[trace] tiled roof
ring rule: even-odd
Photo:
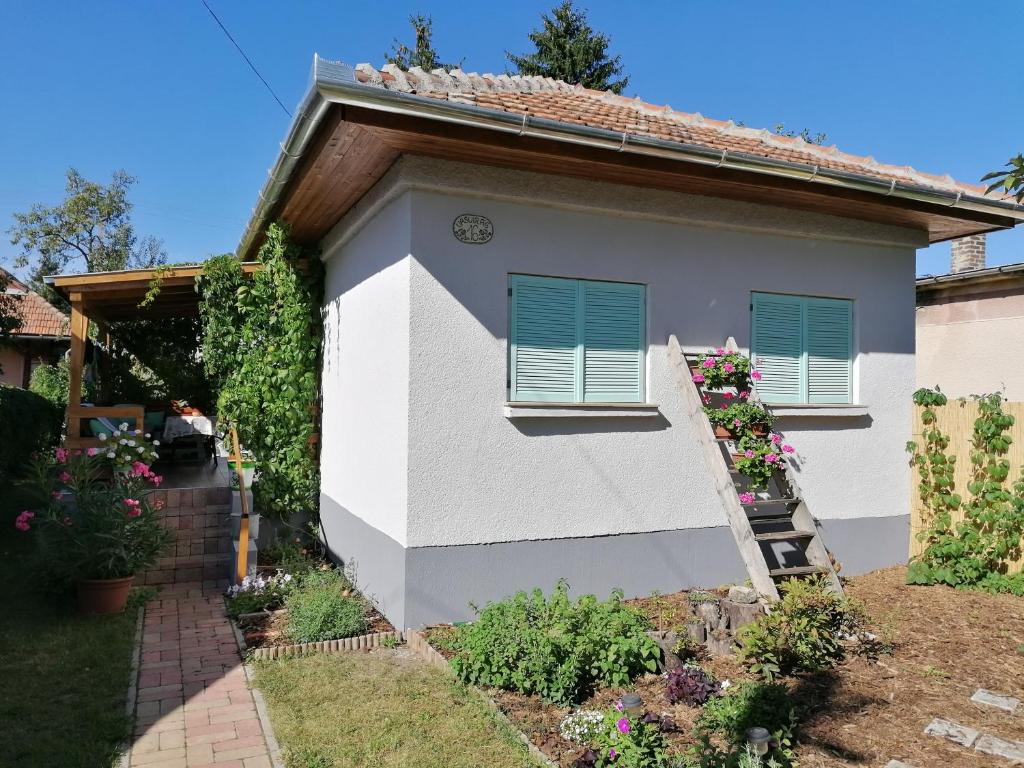
[[[0,276],[6,276],[9,281],[4,292],[12,298],[18,307],[21,316],[22,324],[11,336],[69,336],[68,318],[55,307],[4,270],[0,269]]]
[[[355,69],[358,82],[391,90],[512,113],[705,147],[717,151],[724,150],[859,174],[889,181],[975,195],[984,194],[984,186],[959,182],[951,177],[924,173],[909,166],[885,165],[868,156],[860,156],[842,152],[833,145],[828,147],[811,144],[798,137],[786,137],[764,130],[740,126],[731,121],[714,120],[698,114],[677,111],[666,105],[657,105],[548,78],[468,73],[458,69],[425,71],[416,66],[405,72],[391,63],[379,69],[360,63]]]

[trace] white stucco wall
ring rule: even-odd
[[[409,363],[409,281],[410,203],[408,195],[385,206],[343,245],[335,245],[322,254],[326,263],[321,474],[321,494],[404,546],[406,541]]]
[[[615,534],[725,525],[703,462],[685,422],[678,393],[665,360],[665,341],[672,332],[688,347],[719,345],[730,334],[745,348],[749,341],[749,302],[752,289],[855,299],[856,399],[871,408],[866,419],[792,418],[779,424],[798,451],[799,479],[813,512],[823,519],[903,515],[909,510],[910,479],[904,449],[910,426],[910,395],[914,387],[914,261],[920,233],[780,209],[518,173],[434,163],[406,169],[414,179],[411,194],[410,332],[407,545],[416,547]],[[506,397],[507,275],[512,272],[646,283],[648,287],[649,401],[660,405],[661,419],[508,420],[501,410]],[[489,216],[496,232],[490,244],[465,246],[451,236],[452,219],[466,212]],[[431,177],[445,182],[431,190]]]

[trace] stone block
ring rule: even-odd
[[[1020,705],[1020,700],[1011,696],[1000,694],[984,689],[979,689],[971,696],[971,701],[984,705],[994,707],[1011,713],[1015,712]]]
[[[965,747],[972,747],[979,737],[979,731],[936,717],[924,730],[924,734],[940,737]]]
[[[978,752],[1003,758],[1017,764],[1024,764],[1024,743],[1005,740],[985,733],[976,741],[975,750]]]

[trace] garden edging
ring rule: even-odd
[[[250,663],[246,659],[246,643],[237,622],[229,617],[230,626],[241,656],[243,670],[255,705],[267,748],[273,768],[285,768],[282,758],[282,750],[274,732],[267,708],[266,701],[262,693],[255,685],[255,675]]]
[[[465,688],[473,692],[482,702],[488,706],[496,717],[509,728],[526,747],[530,756],[548,768],[559,768],[556,764],[541,750],[511,721],[494,700],[483,691],[472,684],[465,684]],[[432,666],[442,668],[454,678],[454,674],[447,660],[416,630],[407,630],[405,634],[407,647],[418,656]]]
[[[131,725],[132,734],[134,734],[135,724],[135,715],[143,632],[146,605],[144,604],[138,609],[136,623],[128,687],[125,702],[125,713]],[[132,747],[134,742],[134,736],[130,735],[127,740],[122,746],[121,754],[117,764],[118,768],[129,768],[130,764]]]

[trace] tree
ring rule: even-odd
[[[8,336],[19,328],[22,324],[22,320],[19,303],[14,296],[5,292],[10,282],[10,275],[4,270],[0,268],[0,340]]]
[[[18,267],[30,267],[29,280],[31,287],[57,305],[65,304],[42,280],[43,276],[74,270],[91,272],[153,266],[165,262],[166,256],[161,241],[152,237],[138,238],[130,218],[132,206],[126,194],[136,179],[122,170],[116,170],[108,186],[87,180],[73,167],[67,171],[65,199],[58,206],[33,205],[27,213],[14,213],[15,224],[8,230],[12,244],[21,246],[22,251],[13,262]]]
[[[386,60],[403,70],[407,70],[413,67],[419,67],[428,73],[439,68],[446,70],[462,67],[462,59],[456,64],[448,64],[442,63],[432,41],[432,17],[420,15],[410,15],[409,21],[414,30],[415,38],[414,44],[411,48],[398,40],[394,39],[391,53],[385,53]]]
[[[609,90],[617,94],[622,92],[628,84],[629,78],[611,79],[622,74],[621,56],[609,57],[608,50],[611,40],[607,35],[595,32],[587,21],[586,11],[575,9],[572,0],[565,0],[553,9],[550,15],[542,15],[542,28],[533,30],[528,37],[536,48],[535,52],[519,56],[506,51],[506,56],[520,75],[548,77],[598,90]]]
[[[1024,154],[1020,154],[1010,159],[1005,165],[1009,170],[994,171],[984,176],[981,181],[995,180],[988,187],[986,192],[991,192],[1000,188],[1006,193],[1014,196],[1018,203],[1024,202]]]

